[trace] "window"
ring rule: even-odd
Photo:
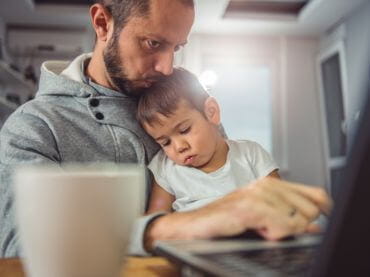
[[[218,62],[204,64],[204,68],[215,72],[217,76],[217,81],[215,85],[210,88],[210,92],[217,100],[221,107],[221,119],[226,132],[230,139],[246,139],[255,141],[262,145],[267,151],[272,152],[272,119],[271,96],[271,80],[269,67],[261,65],[235,64],[226,64]]]

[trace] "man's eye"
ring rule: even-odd
[[[180,130],[180,134],[186,134],[190,132],[191,128],[192,127],[187,127],[189,128],[186,128],[182,130]]]
[[[153,40],[147,40],[147,45],[148,43],[149,48],[154,49],[158,48],[161,44],[160,43],[160,42]]]
[[[174,50],[176,52],[177,52],[184,46],[179,45],[175,47]]]

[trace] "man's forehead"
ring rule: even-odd
[[[185,44],[193,22],[194,16],[194,11],[189,5],[184,5],[181,1],[175,0],[152,0],[151,2],[149,13],[144,16],[140,15],[134,16],[128,21],[127,26],[135,29],[137,33],[141,33],[144,35],[156,37],[170,43],[176,42],[178,44]],[[164,3],[167,2],[167,5]]]
[[[176,0],[153,0],[150,6],[148,17],[152,19],[153,21],[163,23],[161,24],[172,23],[176,23],[180,26],[186,25],[186,17],[193,19],[194,13],[194,9],[190,6],[185,4],[180,1]],[[171,27],[170,25],[166,27]]]

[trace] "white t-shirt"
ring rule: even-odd
[[[172,206],[175,211],[185,211],[195,209],[205,205],[223,196],[239,187],[248,184],[257,179],[266,176],[278,168],[272,158],[258,143],[246,140],[241,140],[237,141],[231,140],[226,140],[229,147],[226,163],[219,169],[211,173],[207,173],[195,168],[178,165],[168,158],[162,150],[155,155],[148,167],[152,172],[157,183],[165,190],[176,197]]]

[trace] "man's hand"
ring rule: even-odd
[[[178,212],[163,216],[151,223],[146,232],[145,243],[147,249],[151,249],[153,241],[161,239],[201,239],[237,235],[249,229],[255,230],[268,240],[276,240],[289,235],[314,231],[318,229],[312,222],[318,217],[321,212],[328,214],[331,208],[331,201],[326,193],[322,188],[312,187],[280,180],[276,178],[266,177],[239,189],[212,203],[200,209],[188,212]]]

